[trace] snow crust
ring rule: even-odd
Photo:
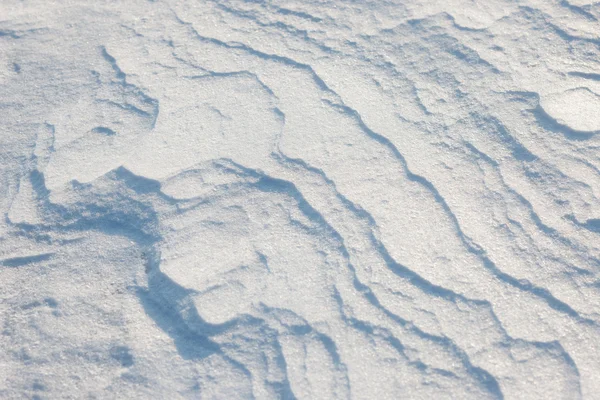
[[[7,0],[0,3],[0,299],[0,398],[330,399],[596,399],[600,391],[600,3],[586,0],[469,1],[158,0],[98,1]]]
[[[584,132],[591,132],[600,131],[600,96],[586,88],[576,88],[566,91],[550,95],[542,102],[545,111],[559,123],[574,130]]]

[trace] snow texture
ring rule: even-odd
[[[3,0],[0,4],[0,344],[0,398],[289,399],[600,399],[600,3],[590,0],[378,0],[130,0]]]

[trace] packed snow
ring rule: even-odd
[[[0,398],[196,399],[600,399],[600,3],[589,0],[390,0],[129,0],[3,0],[0,4],[0,344]]]

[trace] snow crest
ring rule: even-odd
[[[600,152],[600,7],[589,1],[476,2],[459,0],[402,2],[256,1],[202,1],[58,2],[9,0],[0,5],[0,212],[1,355],[0,398],[395,399],[399,398],[594,399],[600,392]]]

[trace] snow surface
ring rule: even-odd
[[[0,4],[0,349],[0,398],[399,399],[600,399],[600,3],[589,0],[450,0],[384,1],[214,0],[102,1],[3,0]]]

